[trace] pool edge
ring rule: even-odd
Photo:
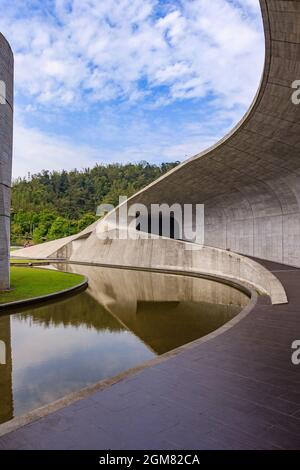
[[[144,362],[137,366],[126,370],[110,378],[102,380],[79,390],[66,395],[59,399],[35,409],[23,415],[16,417],[5,423],[0,424],[0,437],[1,437],[33,423],[43,418],[99,391],[108,388],[125,379],[136,375],[146,369],[150,368],[199,345],[207,342],[223,334],[232,328],[245,318],[254,308],[259,300],[259,295],[254,289],[234,281],[231,287],[238,288],[243,292],[248,292],[250,301],[241,312],[229,321],[217,329],[205,336],[183,345],[154,358]],[[195,277],[203,277],[200,275],[196,276],[195,273],[185,273],[179,272],[180,275]],[[227,279],[228,284],[232,281]],[[264,298],[269,296],[260,296]]]

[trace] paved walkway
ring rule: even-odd
[[[272,263],[263,263],[279,277],[286,289],[290,301],[288,305],[271,306],[261,300],[249,315],[225,333],[205,343],[199,344],[165,361],[72,404],[16,431],[0,438],[0,449],[219,449],[300,449],[300,367],[291,364],[291,344],[296,339],[300,339],[300,270]]]

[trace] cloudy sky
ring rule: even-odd
[[[15,54],[15,91],[14,178],[45,169],[79,169],[103,162],[122,162],[146,160],[155,163],[185,159],[216,142],[242,117],[255,95],[262,73],[264,54],[264,43],[259,0],[13,0],[0,0],[1,13],[0,29],[11,43]]]

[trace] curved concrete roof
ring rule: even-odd
[[[235,129],[219,143],[209,150],[195,156],[182,164],[134,196],[130,201],[147,204],[156,203],[205,203],[205,244],[283,263],[300,266],[300,107],[292,103],[292,82],[300,78],[300,1],[260,0],[261,4],[266,42],[266,54],[264,72],[259,91],[248,113]]]

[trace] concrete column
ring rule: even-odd
[[[8,289],[10,285],[9,272],[10,233],[10,204],[11,182],[12,155],[13,119],[13,54],[9,44],[0,32],[0,290]]]

